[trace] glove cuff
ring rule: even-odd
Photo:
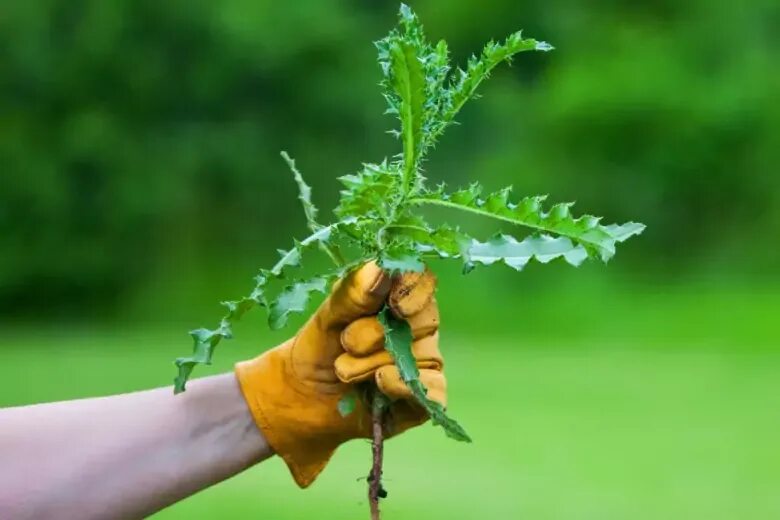
[[[337,397],[319,395],[298,382],[288,369],[289,349],[279,346],[251,360],[240,362],[235,365],[235,371],[241,390],[256,424],[273,450],[285,461],[296,483],[302,488],[308,487],[322,471],[339,445],[347,439],[334,430],[332,421],[344,421],[337,413]]]

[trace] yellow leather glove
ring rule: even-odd
[[[439,313],[434,297],[435,279],[428,271],[422,275],[410,273],[391,281],[376,264],[370,262],[335,284],[332,293],[294,337],[254,359],[238,363],[235,369],[241,389],[256,423],[275,452],[285,460],[297,484],[302,487],[308,487],[324,468],[337,447],[350,439],[371,437],[370,407],[358,400],[357,408],[345,418],[338,412],[337,404],[344,395],[352,390],[355,383],[371,380],[393,401],[389,413],[389,437],[428,420],[427,413],[415,402],[384,347],[384,333],[376,315],[388,299],[395,313],[409,321],[414,335],[413,351],[420,369],[420,379],[427,389],[430,398],[446,406],[446,382],[442,372],[443,362],[438,345]]]

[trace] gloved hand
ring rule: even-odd
[[[356,383],[373,380],[381,391],[393,401],[389,411],[387,437],[427,421],[427,413],[415,402],[384,347],[384,332],[375,315],[388,300],[395,313],[409,321],[414,335],[413,351],[419,368],[421,382],[428,388],[428,397],[446,406],[446,382],[442,372],[443,362],[438,346],[439,313],[434,297],[435,279],[429,271],[423,274],[408,273],[391,281],[375,263],[368,263],[335,285],[331,294],[296,335],[282,344],[256,358],[236,364],[237,378],[255,421],[270,445],[285,461],[299,486],[308,487],[323,469],[338,446],[353,438],[371,438],[370,408],[359,399],[356,409],[344,418],[336,406],[343,396],[354,389]]]

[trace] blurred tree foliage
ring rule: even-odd
[[[12,0],[0,6],[0,311],[39,312],[45,309],[109,308],[161,277],[186,277],[213,264],[259,265],[285,244],[276,238],[304,228],[289,176],[277,153],[284,148],[295,156],[323,208],[334,202],[338,188],[332,179],[396,151],[376,85],[379,78],[372,45],[393,24],[397,3],[320,0],[285,2],[239,0],[199,1]],[[589,1],[490,0],[445,2],[411,1],[433,38],[447,37],[457,58],[464,59],[487,38],[503,36],[519,27],[557,46],[555,53],[524,56],[487,86],[484,99],[465,110],[466,125],[449,133],[429,165],[429,177],[457,184],[479,170],[491,188],[514,182],[518,192],[548,192],[557,200],[577,200],[580,213],[599,207],[611,221],[633,218],[648,224],[647,234],[633,245],[634,265],[661,276],[705,271],[752,276],[774,273],[780,256],[768,240],[780,236],[780,128],[779,5],[775,0]]]

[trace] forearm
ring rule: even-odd
[[[233,475],[270,456],[272,452],[250,415],[233,374],[227,374],[190,382],[187,393],[173,397],[170,387],[123,395],[0,410],[0,518],[58,518],[103,519],[140,518]]]

